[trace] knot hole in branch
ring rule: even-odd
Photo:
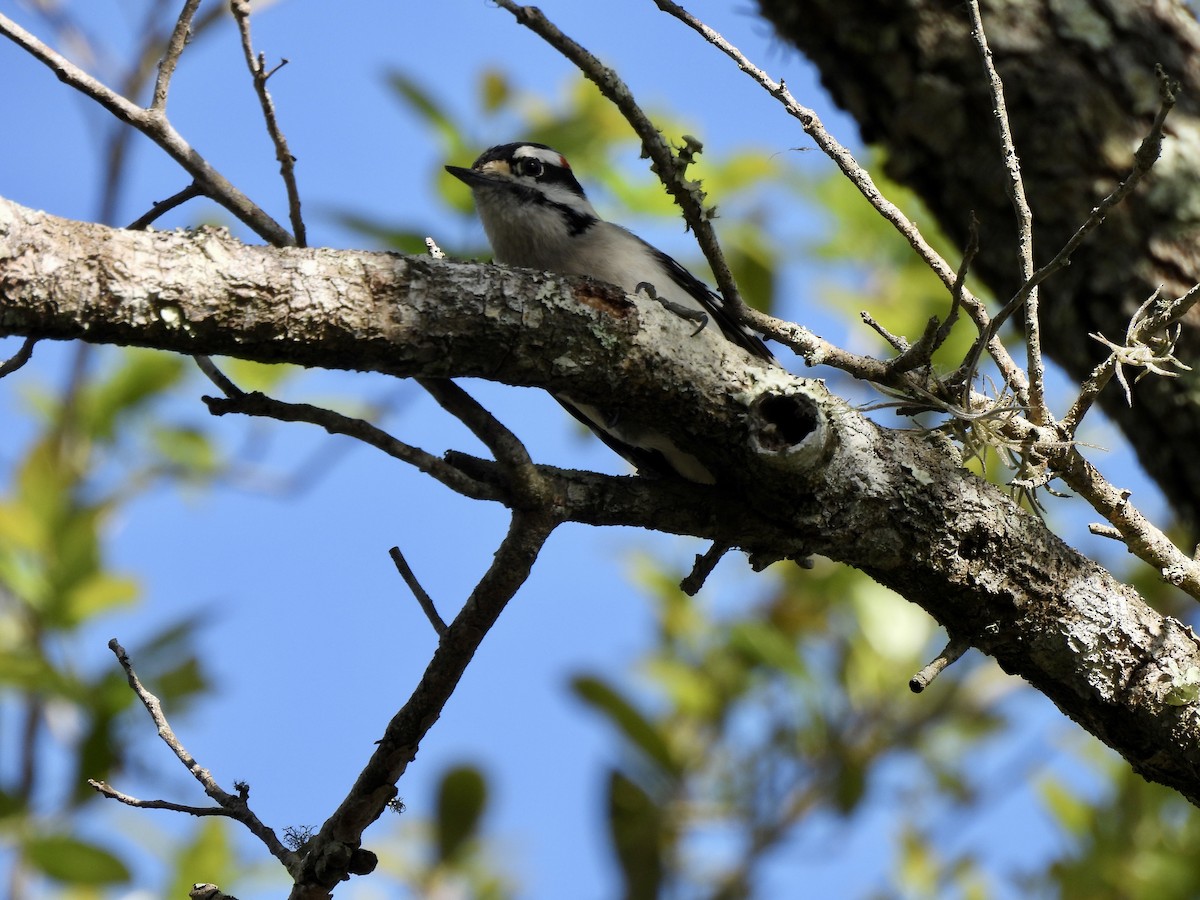
[[[771,452],[784,452],[801,443],[819,428],[820,421],[818,407],[811,399],[801,394],[780,395],[774,394],[759,398],[752,408],[756,423],[756,438],[763,450]]]

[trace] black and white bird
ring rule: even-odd
[[[617,285],[629,293],[647,291],[668,308],[702,323],[713,322],[723,337],[762,360],[774,360],[761,339],[729,314],[722,299],[677,262],[628,230],[599,218],[564,156],[546,145],[528,142],[497,145],[483,152],[469,168],[446,165],[447,171],[470,187],[496,262],[568,275],[584,275]],[[645,426],[635,426],[559,394],[555,398],[642,473],[669,474],[708,484],[714,480],[710,472],[693,456],[679,449],[667,436]]]

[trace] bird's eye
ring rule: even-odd
[[[544,171],[544,166],[541,160],[531,157],[524,157],[516,161],[516,170],[518,175],[536,178],[540,177]]]

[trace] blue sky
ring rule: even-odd
[[[245,483],[197,495],[163,488],[132,503],[112,532],[112,563],[142,579],[145,602],[134,612],[112,618],[78,654],[82,669],[113,666],[105,641],[115,634],[133,654],[154,623],[200,608],[211,613],[200,640],[220,688],[212,700],[175,723],[185,744],[222,783],[248,780],[256,812],[271,826],[318,823],[344,794],[391,714],[407,696],[433,649],[435,637],[393,569],[386,550],[396,543],[448,616],[484,570],[507,521],[503,510],[470,503],[362,447],[345,446],[312,428],[269,427],[268,470],[287,474],[315,459],[328,472],[287,499]],[[570,697],[565,681],[581,670],[622,674],[650,643],[651,612],[630,578],[632,551],[645,551],[685,567],[699,547],[692,541],[628,531],[600,532],[568,525],[553,536],[535,573],[485,643],[400,788],[409,809],[419,812],[430,802],[433,780],[448,764],[479,764],[491,780],[494,804],[486,825],[531,899],[613,896],[612,869],[600,831],[604,765],[618,755],[608,730]],[[270,84],[298,169],[312,245],[362,247],[363,238],[338,226],[338,211],[424,227],[447,243],[483,237],[446,213],[430,184],[444,161],[435,139],[392,98],[383,81],[388,68],[402,68],[464,118],[474,115],[478,72],[493,65],[551,101],[564,91],[575,71],[548,46],[484,0],[407,3],[283,0],[254,17],[254,37],[269,60],[290,59]],[[620,71],[643,102],[676,110],[714,151],[750,144],[783,152],[808,143],[796,123],[697,36],[640,0],[613,0],[604,4],[543,0],[545,13]],[[10,136],[0,143],[0,195],[62,216],[95,219],[97,178],[92,133],[107,116],[13,46],[2,43],[0,58]],[[284,195],[232,28],[225,27],[187,49],[175,80],[169,109],[175,125],[219,170],[283,222]],[[813,896],[852,896],[884,885],[890,863],[888,811],[882,810],[836,854],[804,847],[772,870],[777,886],[804,881]],[[539,460],[620,473],[623,464],[597,442],[581,438],[555,404],[539,392],[472,384],[472,393],[519,430]],[[299,399],[352,396],[393,403],[389,426],[428,449],[473,449],[472,440],[413,385],[344,373],[305,378],[295,388]],[[693,9],[778,76],[848,143],[857,143],[853,126],[829,108],[806,63],[773,41],[746,4],[708,3]],[[132,180],[116,220],[126,223],[188,180],[147,141],[137,139]],[[157,742],[149,723],[132,736],[147,771],[120,788],[199,804],[199,790]],[[1010,800],[979,836],[1002,858],[1018,859],[1047,834],[1035,802]],[[0,385],[0,417],[7,444],[21,437],[19,379],[61,383],[66,348],[41,346],[31,367]],[[788,313],[839,341],[849,329],[793,276]],[[729,557],[706,590],[713,602],[751,601],[760,587],[739,557]],[[99,35],[120,42],[142,4],[96,1],[79,6]],[[263,431],[253,422],[209,419],[199,400],[171,414],[215,430],[235,445]],[[97,828],[172,829],[171,815],[115,809],[100,814]],[[1026,741],[1035,746],[1054,730],[1048,704],[1031,698]],[[1105,462],[1144,498],[1149,489],[1119,453]],[[0,11],[43,35],[46,29],[22,4],[0,0]],[[664,250],[692,255],[681,227]],[[198,209],[190,207],[161,227],[193,223]],[[480,133],[480,148],[521,135]],[[1021,832],[1007,843],[989,840],[1000,826]],[[791,154],[797,165],[825,165],[812,154]],[[0,356],[9,356],[16,343],[0,340]]]

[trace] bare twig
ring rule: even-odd
[[[204,190],[194,180],[190,185],[164,200],[156,202],[146,213],[126,226],[130,230],[145,230],[164,214],[190,200],[205,195]]]
[[[184,6],[178,18],[170,37],[167,42],[163,57],[159,62],[158,73],[154,88],[151,109],[161,112],[165,111],[170,82],[188,39],[192,20],[202,0],[185,0]]]
[[[161,110],[143,108],[112,90],[46,45],[6,16],[0,15],[0,35],[9,39],[47,66],[60,80],[94,100],[120,120],[132,126],[156,143],[203,187],[206,194],[220,204],[265,240],[277,246],[289,246],[295,243],[291,235],[207,162],[171,125]]]
[[[972,35],[977,45],[988,80],[995,118],[997,122],[1006,177],[1005,186],[1016,214],[1018,229],[1017,240],[1021,282],[1029,284],[1035,270],[1032,213],[1027,200],[1004,97],[1003,83],[995,68],[983,25],[978,0],[972,0],[968,5],[972,21]],[[1048,424],[1051,417],[1045,401],[1045,369],[1041,343],[1038,287],[1032,283],[1025,297],[1025,332],[1027,363],[1026,373],[1029,383],[1028,413],[1037,425]]]
[[[207,769],[203,768],[183,746],[168,722],[158,698],[146,689],[139,679],[125,650],[114,637],[108,644],[125,672],[129,685],[148,711],[160,737],[172,752],[202,786],[206,794],[225,810],[227,815],[236,819],[261,840],[271,853],[291,871],[298,861],[298,855],[284,846],[269,827],[263,824],[249,808],[246,798],[249,790],[241,789],[238,794],[230,794],[220,787]]]
[[[39,339],[35,337],[27,337],[14,355],[0,364],[0,379],[21,368],[31,359],[34,347]]]
[[[220,807],[199,807],[171,802],[164,800],[142,800],[119,791],[106,782],[88,778],[88,784],[100,794],[129,806],[142,809],[159,809],[184,813],[198,817],[211,816],[233,817],[234,813],[227,809]]]
[[[445,636],[447,627],[437,610],[434,602],[431,597],[420,584],[411,568],[398,547],[392,547],[389,553],[399,573],[416,598],[420,606],[439,637]]]
[[[527,579],[539,552],[560,520],[546,511],[516,511],[491,565],[443,635],[415,691],[388,724],[376,750],[346,798],[309,843],[306,858],[318,861],[328,858],[338,847],[357,847],[363,831],[383,813],[396,794],[396,785],[455,689],[475,652],[510,600]],[[345,873],[310,866],[303,872],[290,896],[295,900],[313,895],[312,888],[335,884]]]
[[[504,470],[512,476],[514,490],[528,491],[538,480],[537,471],[525,447],[513,433],[465,391],[450,379],[416,378],[417,382],[427,391],[440,406],[460,420],[493,454]],[[536,498],[532,498],[535,506],[541,501]]]
[[[980,341],[968,356],[968,367],[972,370],[979,357],[981,345],[995,341],[999,330],[1008,319],[1023,306],[1029,293],[1048,278],[1070,264],[1071,257],[1091,233],[1102,224],[1109,212],[1129,194],[1156,162],[1161,151],[1165,121],[1177,101],[1178,82],[1168,77],[1160,65],[1156,70],[1159,80],[1161,104],[1151,127],[1134,154],[1133,165],[1128,176],[1111,192],[1100,201],[1084,222],[1051,260],[1031,275],[981,333]],[[1102,365],[1089,376],[1089,380],[1097,378]],[[1094,395],[1086,400],[1089,407]],[[1110,370],[1104,378],[1112,375]]]
[[[285,58],[275,69],[267,71],[263,54],[255,54],[251,40],[250,25],[251,3],[247,0],[231,0],[230,8],[239,29],[244,54],[260,104],[267,129],[274,146],[288,197],[290,219],[296,246],[306,247],[306,231],[301,212],[301,202],[295,174],[295,157],[291,154],[285,137],[278,123],[273,101],[267,87],[267,82],[271,75],[288,62]]]
[[[910,679],[909,684],[910,690],[915,693],[921,693],[935,680],[938,675],[962,656],[971,646],[969,642],[956,640],[952,637],[943,650],[929,663]]]
[[[867,171],[854,159],[853,155],[828,132],[814,110],[799,103],[782,81],[776,81],[755,65],[737,48],[716,31],[671,0],[652,0],[658,8],[683,22],[724,53],[742,70],[780,102],[788,113],[799,121],[804,130],[869,202],[908,242],[948,289],[955,290],[957,274],[953,267],[936,252],[912,221],[882,194]],[[1024,397],[1026,387],[1024,375],[998,339],[992,338],[987,343],[987,349],[994,357],[1004,378],[1019,398]],[[752,326],[802,352],[811,365],[816,363],[806,353],[788,341],[785,328],[777,334],[778,324],[765,322],[771,317],[753,311],[745,317]],[[962,306],[970,311],[983,309],[983,304],[964,287],[962,291]],[[834,355],[817,361],[836,365]],[[874,381],[887,381],[886,373],[884,379],[862,376]]]
[[[218,368],[208,355],[196,355],[192,357],[203,374],[207,377],[224,393],[227,398],[234,399],[244,397],[245,393],[227,376]]]
[[[317,425],[332,434],[343,434],[357,439],[411,465],[455,491],[470,498],[512,503],[508,490],[501,486],[479,481],[447,462],[421,449],[407,445],[368,422],[308,404],[289,403],[271,398],[257,391],[223,398],[202,397],[212,415],[235,413]]]
[[[729,544],[717,540],[704,554],[698,554],[695,558],[693,569],[680,583],[681,590],[689,596],[694,596],[701,588],[721,558],[733,547]]]

